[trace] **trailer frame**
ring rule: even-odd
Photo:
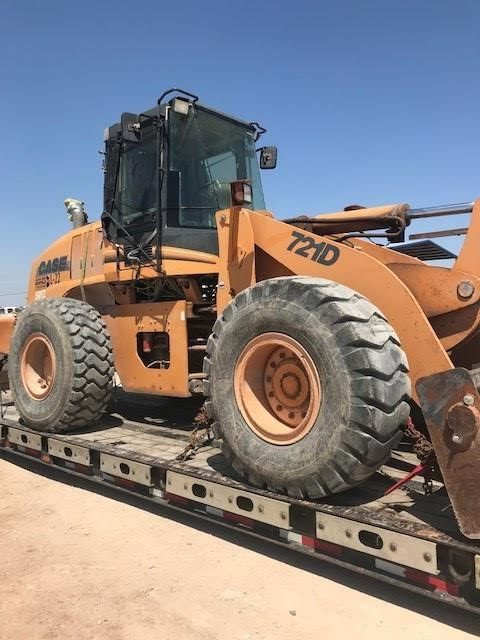
[[[154,427],[128,420],[109,422],[87,433],[62,435],[35,432],[20,424],[11,402],[3,395],[0,422],[0,459],[11,460],[20,457],[146,500],[229,528],[365,575],[476,613],[480,613],[480,545],[460,535],[453,516],[444,516],[446,494],[438,482],[433,496],[423,497],[421,480],[413,480],[386,498],[366,499],[397,478],[388,467],[366,486],[323,502],[297,499],[249,486],[227,475],[233,473],[213,442],[207,439],[197,448],[190,446],[190,433],[186,429]],[[405,500],[413,505],[413,511],[422,512],[422,504],[430,504],[429,514],[444,524],[434,526],[425,519],[412,517],[402,506]],[[149,442],[164,448],[163,455],[148,455],[144,452]]]

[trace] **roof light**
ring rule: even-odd
[[[190,104],[188,101],[177,98],[175,98],[172,102],[172,107],[175,112],[185,116],[188,115],[189,108]]]

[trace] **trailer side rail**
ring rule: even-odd
[[[46,435],[33,432],[14,421],[3,419],[0,424],[0,449],[6,455],[21,456],[135,494],[151,501],[205,518],[354,570],[470,610],[480,611],[480,548],[473,545],[427,529],[423,532],[394,518],[370,514],[362,507],[356,508],[298,500],[249,487],[188,464],[124,451],[113,453],[115,447],[73,436]]]

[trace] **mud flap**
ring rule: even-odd
[[[467,538],[480,539],[480,396],[467,369],[457,368],[419,379],[416,386],[421,406],[446,489],[461,531]]]

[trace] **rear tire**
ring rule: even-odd
[[[253,484],[296,497],[316,498],[342,491],[361,483],[390,457],[392,448],[399,442],[410,410],[409,404],[410,384],[407,361],[396,334],[378,309],[361,295],[342,285],[322,279],[305,277],[282,277],[264,281],[240,293],[217,320],[208,342],[204,365],[207,406],[215,434],[221,441],[223,452],[238,472]],[[247,414],[239,398],[238,371],[244,372],[244,354],[259,347],[265,353],[264,339],[274,336],[275,340],[283,334],[300,356],[296,365],[291,355],[293,374],[300,380],[310,379],[315,388],[315,375],[318,374],[320,392],[315,391],[315,414],[307,429],[293,431],[293,436],[282,443],[275,433],[264,433],[261,415],[271,406],[272,415],[279,408],[263,397],[262,404],[251,404],[252,411]],[[260,362],[258,376],[262,375],[261,366],[278,366],[268,354]],[[263,388],[257,377],[255,360],[250,378],[255,380],[249,389]],[[301,373],[299,361],[313,363],[317,374],[312,375],[310,365]],[[266,422],[278,428],[278,413]],[[307,409],[301,408],[302,416],[308,416]],[[296,388],[290,379],[288,389]],[[264,394],[272,388],[266,385]]]
[[[19,315],[12,339],[8,365],[10,385],[17,410],[24,423],[35,430],[58,433],[84,427],[96,421],[105,410],[110,400],[113,377],[113,356],[109,336],[100,314],[88,304],[77,300],[65,298],[53,298],[31,304]]]

